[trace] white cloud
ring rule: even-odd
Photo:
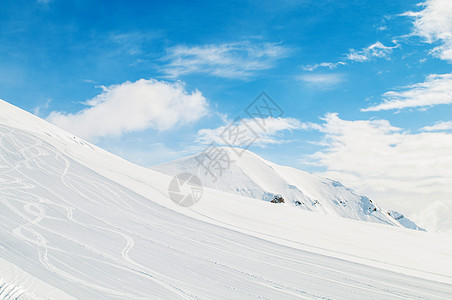
[[[422,128],[423,131],[427,131],[431,132],[436,131],[441,131],[452,130],[452,121],[445,121],[447,122],[442,121],[440,122],[438,122],[431,126],[426,126]]]
[[[40,104],[33,109],[33,114],[35,114],[37,116],[41,116],[42,110],[48,109],[51,101],[51,99],[49,99],[44,103]]]
[[[282,139],[280,135],[285,131],[289,131],[301,129],[308,129],[309,125],[305,124],[294,118],[278,118],[268,117],[264,119],[260,118],[248,119],[239,119],[237,122],[233,121],[229,121],[226,125],[213,129],[202,129],[197,132],[197,141],[204,144],[208,144],[214,142],[220,145],[235,146],[242,146],[248,141],[254,141],[252,145],[259,146],[264,146],[267,144],[278,144],[287,142],[287,140]],[[226,140],[222,139],[228,131],[230,129],[235,133],[240,132],[239,138],[233,140],[226,138]]]
[[[252,76],[256,71],[268,69],[274,66],[277,60],[287,56],[288,49],[279,44],[267,43],[254,44],[249,42],[240,42],[238,43],[216,44],[190,47],[184,46],[178,46],[168,49],[168,53],[165,59],[169,63],[161,70],[170,77],[174,78],[182,75],[194,73],[204,73],[215,76],[225,78],[246,78]]]
[[[47,119],[56,125],[86,139],[108,136],[119,136],[127,132],[144,130],[150,128],[161,130],[166,130],[196,121],[207,114],[209,104],[199,91],[187,92],[183,83],[170,83],[163,81],[141,79],[135,82],[127,82],[102,88],[103,92],[85,103],[88,107],[76,113],[52,112]]]
[[[304,82],[309,85],[316,87],[323,88],[329,88],[333,87],[342,82],[346,81],[346,79],[344,75],[339,73],[323,73],[319,74],[319,73],[314,74],[308,73],[310,74],[305,74],[298,77],[298,79]]]
[[[415,134],[408,133],[399,128],[392,126],[387,120],[372,120],[348,121],[340,119],[337,114],[328,114],[318,129],[325,135],[322,143],[326,148],[309,157],[311,161],[328,169],[322,175],[338,180],[351,187],[373,198],[385,208],[398,210],[428,229],[452,233],[452,223],[450,218],[452,211],[452,149],[452,134],[445,132],[426,132]]]
[[[316,64],[304,66],[303,69],[307,71],[313,71],[321,67],[325,68],[334,69],[340,66],[348,65],[348,62],[363,62],[370,61],[375,58],[387,58],[393,51],[398,45],[391,47],[383,45],[381,42],[377,41],[377,42],[371,45],[360,50],[351,49],[345,56],[344,60],[333,63],[329,62],[324,62]]]
[[[383,94],[383,102],[377,105],[362,109],[362,111],[376,111],[398,109],[411,108],[416,107],[420,108],[443,104],[452,104],[452,73],[448,74],[432,74],[428,76],[424,82],[401,88],[399,91],[389,91]]]
[[[341,61],[339,62],[334,63],[328,62],[324,62],[312,65],[308,65],[303,67],[302,68],[307,71],[313,71],[321,67],[325,67],[331,69],[329,70],[334,69],[341,65],[346,65],[346,63]]]
[[[403,15],[414,18],[414,30],[412,34],[424,38],[427,43],[439,43],[439,45],[432,50],[432,54],[444,60],[452,62],[452,2],[449,0],[428,0],[420,5],[423,9],[420,11],[415,12],[411,11],[404,14]]]
[[[381,42],[377,41],[377,42],[369,46],[358,51],[353,49],[351,49],[349,53],[346,55],[346,59],[350,61],[354,61],[363,62],[368,61],[374,58],[383,58],[388,57],[397,46],[392,47],[384,46]]]

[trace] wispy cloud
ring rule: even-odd
[[[413,23],[414,27],[412,34],[424,38],[425,42],[430,43],[439,43],[439,46],[435,47],[430,53],[442,59],[452,63],[452,2],[449,0],[429,0],[419,5],[423,8],[421,11],[410,11],[403,14],[414,19]]]
[[[376,58],[387,58],[393,51],[399,45],[391,46],[393,47],[383,45],[381,42],[377,41],[377,42],[371,45],[360,50],[350,49],[348,53],[345,54],[343,60],[334,63],[330,62],[324,62],[316,64],[303,66],[302,68],[307,71],[313,71],[319,68],[325,68],[334,69],[340,66],[346,65],[350,62],[366,62]]]
[[[391,110],[396,109],[400,110],[406,108],[423,108],[443,104],[452,104],[452,73],[447,74],[432,74],[428,76],[424,82],[414,84],[409,86],[403,87],[395,91],[389,91],[383,94],[383,102],[377,105],[362,109],[362,111],[372,111]]]
[[[271,43],[261,43],[239,42],[237,43],[215,44],[189,47],[187,46],[178,46],[167,49],[168,53],[164,59],[167,63],[162,70],[168,77],[175,78],[183,75],[195,73],[203,73],[218,77],[227,78],[247,78],[253,75],[258,71],[268,69],[274,66],[276,61],[287,56],[289,52],[289,49],[279,44]]]
[[[33,114],[38,115],[36,116],[41,116],[42,112],[42,110],[44,110],[48,109],[50,104],[52,100],[50,99],[48,99],[48,100],[41,104],[40,104],[33,109]]]
[[[188,92],[182,82],[170,83],[163,81],[141,79],[135,82],[127,82],[102,88],[103,92],[85,103],[87,108],[75,113],[66,113],[53,111],[46,119],[64,129],[83,138],[91,140],[99,137],[110,136],[120,137],[123,133],[144,130],[150,128],[160,130],[167,130],[175,127],[194,122],[206,115],[208,110],[208,103],[202,94],[198,91]]]
[[[452,130],[452,121],[442,121],[434,124],[435,125],[427,126],[424,127],[420,130],[432,132],[435,131],[443,131]]]
[[[309,74],[304,74],[299,76],[298,79],[307,84],[317,88],[326,88],[326,89],[335,87],[338,84],[346,81],[346,79],[345,75],[338,73],[317,73],[313,74],[311,73],[307,73]]]
[[[321,67],[329,68],[330,70],[335,68],[341,65],[346,65],[346,63],[341,61],[339,62],[334,63],[328,62],[324,62],[316,64],[303,66],[302,68],[307,71],[313,71]]]
[[[346,56],[346,60],[352,61],[363,62],[368,61],[374,58],[383,58],[388,57],[397,46],[390,47],[388,46],[383,45],[381,42],[377,41],[377,42],[367,47],[360,50],[356,50],[352,49],[349,52]]]
[[[452,157],[452,133],[444,132],[425,132],[412,134],[394,126],[385,120],[361,120],[353,121],[343,120],[336,114],[327,114],[320,125],[309,127],[318,130],[324,135],[321,143],[325,148],[309,157],[308,160],[327,169],[322,175],[339,180],[357,190],[374,198],[384,207],[401,210],[420,224],[431,230],[438,230],[452,233],[452,219],[443,217],[445,212],[452,213]]]
[[[302,129],[307,129],[309,125],[305,124],[294,118],[277,118],[269,117],[264,119],[260,118],[250,119],[241,119],[238,121],[226,121],[226,125],[221,126],[213,129],[202,129],[197,132],[197,141],[203,144],[208,144],[214,142],[220,145],[235,146],[241,146],[244,140],[248,141],[255,140],[253,145],[262,147],[268,144],[279,144],[289,142],[281,136],[285,132]],[[231,143],[229,139],[227,145],[222,137],[230,128],[234,128],[233,132],[241,135]],[[261,127],[264,122],[265,126],[265,130]]]

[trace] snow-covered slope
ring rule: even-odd
[[[34,116],[0,100],[0,299],[72,299],[300,299],[323,298],[346,299],[448,299],[452,298],[452,237],[319,214],[206,188],[200,202],[192,208],[179,207],[169,200],[167,190],[171,177],[130,163],[71,135]]]
[[[294,168],[277,165],[266,160],[247,150],[224,147],[218,148],[233,162],[221,172],[221,176],[212,176],[206,169],[202,163],[205,159],[206,154],[202,153],[153,167],[153,169],[173,176],[182,173],[192,173],[199,177],[204,186],[249,197],[270,201],[274,195],[281,195],[288,204],[302,209],[359,220],[383,223],[415,229],[420,229],[417,225],[395,212],[391,213],[382,209],[373,201],[367,197],[356,193],[352,190],[345,187],[339,182],[317,176]],[[392,216],[397,215],[397,219]]]

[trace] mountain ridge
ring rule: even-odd
[[[278,165],[267,160],[248,150],[231,147],[218,147],[217,151],[223,151],[228,156],[231,163],[218,177],[213,177],[199,162],[207,155],[203,152],[152,167],[151,169],[173,176],[183,172],[192,173],[199,177],[205,186],[248,197],[269,201],[276,195],[281,195],[289,205],[296,206],[307,210],[359,220],[374,222],[406,227],[411,229],[424,230],[399,213],[384,210],[368,197],[359,194],[337,181],[326,178],[291,167]],[[398,219],[394,219],[393,215],[397,215]]]

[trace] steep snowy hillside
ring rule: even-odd
[[[168,187],[171,177],[130,163],[71,135],[40,119],[0,100],[0,299],[254,299],[311,299],[315,298],[354,299],[452,299],[452,237],[319,214],[206,188],[200,202],[191,209],[175,205],[168,197]]]
[[[339,182],[317,176],[294,168],[281,166],[265,160],[250,151],[225,147],[219,149],[231,160],[231,164],[223,170],[221,176],[212,176],[201,163],[207,154],[203,153],[153,167],[153,169],[173,176],[182,173],[192,173],[199,177],[204,186],[253,198],[269,201],[276,195],[281,195],[287,204],[307,210],[359,220],[402,226],[414,229],[420,229],[417,225],[396,212],[391,213],[382,209],[373,201],[365,196],[357,194],[350,189],[345,187]]]

